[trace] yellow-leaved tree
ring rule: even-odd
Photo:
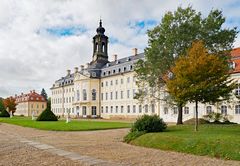
[[[172,69],[173,77],[167,80],[167,84],[168,92],[175,98],[180,101],[190,102],[194,102],[196,107],[195,114],[195,131],[198,131],[198,102],[207,103],[209,102],[214,103],[220,101],[229,99],[232,91],[235,87],[235,83],[228,77],[230,76],[229,71],[228,58],[221,57],[215,54],[211,54],[205,47],[203,41],[197,41],[193,42],[186,55],[182,56],[176,61],[175,65]]]

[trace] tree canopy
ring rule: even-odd
[[[9,113],[10,111],[14,113],[16,111],[16,107],[17,103],[16,105],[15,100],[13,97],[9,97],[3,100],[3,101],[5,108],[8,108],[9,109]]]
[[[198,106],[198,102],[207,103],[213,103],[229,99],[232,91],[235,87],[235,83],[230,79],[229,66],[226,59],[222,58],[215,54],[211,53],[211,50],[206,49],[202,41],[198,41],[193,43],[191,48],[187,52],[185,56],[180,56],[176,61],[175,66],[171,69],[173,73],[173,78],[166,81],[167,85],[168,93],[175,97],[177,99],[183,101],[188,101],[196,103],[196,122],[197,122]],[[196,131],[197,129],[197,123],[196,124]]]
[[[4,105],[3,100],[4,99],[0,98],[0,112],[1,112],[5,110],[6,110]]]

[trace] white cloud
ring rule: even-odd
[[[188,1],[182,0],[178,1],[174,0],[165,1],[153,0],[135,0],[131,1],[123,0],[119,1],[115,0],[80,0],[33,0],[29,1],[25,0],[1,0],[0,4],[0,96],[4,97],[18,93],[29,91],[31,89],[40,90],[43,86],[47,91],[55,80],[66,74],[66,69],[72,69],[76,66],[89,62],[92,57],[92,38],[98,25],[99,18],[102,17],[107,36],[117,39],[120,42],[114,43],[109,45],[109,59],[112,54],[116,54],[120,57],[131,55],[131,48],[136,47],[142,52],[147,43],[146,27],[141,30],[141,34],[136,32],[140,29],[130,28],[129,23],[147,20],[155,20],[159,23],[165,11],[174,10],[180,5],[185,6],[190,4],[197,10],[201,11],[205,15],[213,8],[218,8],[222,10],[227,19],[235,19],[235,21],[231,21],[226,24],[227,27],[239,26],[240,15],[239,11],[240,7],[237,0],[222,1],[212,0],[194,0]],[[70,26],[83,26],[87,32],[77,34],[79,36],[55,36],[48,33],[41,33],[48,28],[59,27],[67,27]],[[240,36],[235,41],[235,47],[240,46]]]

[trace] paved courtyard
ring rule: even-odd
[[[218,166],[225,165],[240,165],[240,162],[234,161],[221,160],[202,156],[197,156],[173,152],[164,151],[140,147],[129,145],[122,142],[122,138],[128,131],[128,129],[105,130],[99,131],[75,132],[66,132],[44,131],[7,124],[0,124],[0,165],[6,166],[10,165],[14,166],[19,165],[91,165],[148,165],[176,165],[181,166],[192,165],[214,165]]]

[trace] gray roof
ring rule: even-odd
[[[116,61],[112,61],[106,64],[101,68],[100,69],[96,68],[94,68],[91,66],[83,71],[79,71],[80,74],[86,75],[86,71],[89,74],[90,78],[99,78],[106,77],[110,76],[124,73],[133,71],[134,69],[134,63],[135,63],[140,59],[144,59],[144,53],[140,53],[140,54],[135,55],[119,59]],[[74,84],[73,83],[74,77],[74,74],[70,74],[54,82],[60,86],[55,86],[58,87],[65,86]],[[52,88],[54,88],[53,86]]]

